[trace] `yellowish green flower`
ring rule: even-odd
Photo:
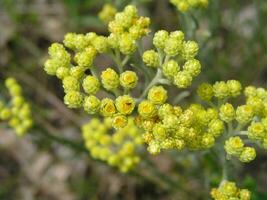
[[[172,80],[175,75],[177,75],[178,71],[179,73],[180,68],[179,64],[174,60],[169,60],[169,61],[164,63],[162,67],[162,71],[165,76],[169,79]]]
[[[138,106],[138,113],[144,118],[150,118],[154,117],[157,113],[157,109],[155,105],[155,104],[150,101],[146,100],[142,101]]]
[[[63,83],[63,87],[65,92],[74,91],[79,91],[80,89],[80,84],[79,80],[75,78],[72,76],[68,76],[64,78],[62,82]]]
[[[105,117],[109,117],[115,114],[116,113],[116,109],[115,104],[113,100],[108,98],[105,98],[101,100],[100,107],[100,111],[101,115]]]
[[[89,75],[85,77],[82,84],[84,91],[88,94],[96,94],[100,87],[100,83],[98,79],[95,76]]]
[[[254,148],[250,147],[245,147],[242,151],[239,158],[240,161],[246,163],[250,162],[255,159],[256,155],[256,152]]]
[[[158,67],[160,63],[160,58],[158,53],[153,50],[148,50],[144,52],[143,57],[143,61],[147,66],[152,67]]]
[[[83,95],[80,92],[76,91],[71,91],[73,90],[69,91],[65,94],[64,99],[64,103],[70,108],[78,108],[82,107],[84,98],[83,99]]]
[[[111,68],[107,68],[106,70],[102,71],[101,77],[101,81],[103,85],[104,88],[108,90],[112,90],[116,89],[119,85],[119,75]]]
[[[157,48],[161,49],[162,51],[165,47],[165,44],[169,36],[169,33],[168,32],[164,30],[159,30],[161,31],[157,31],[154,36],[153,39],[153,45]]]
[[[204,84],[201,84],[198,88],[197,92],[199,97],[203,100],[206,101],[210,101],[213,96],[214,96],[213,89],[212,85],[211,85],[207,83],[202,83]]]
[[[237,107],[236,112],[236,120],[241,124],[245,124],[251,121],[253,117],[254,114],[253,109],[251,106],[247,105],[244,105]]]
[[[117,109],[119,113],[126,115],[128,115],[132,113],[135,107],[135,101],[131,96],[127,95],[122,95],[124,96],[118,96],[120,97],[116,98],[115,104]]]
[[[248,137],[253,140],[260,140],[264,139],[265,135],[266,137],[266,132],[267,132],[264,126],[261,122],[252,122],[252,123],[248,128]]]
[[[220,108],[220,112],[219,114],[221,119],[226,122],[228,123],[235,119],[235,110],[233,106],[231,105],[233,104],[227,103],[223,105]]]
[[[117,114],[119,115],[115,115],[112,119],[112,126],[116,129],[120,129],[126,126],[128,122],[128,120],[126,116],[121,114]]]
[[[90,114],[94,114],[98,113],[100,107],[100,103],[101,103],[99,99],[95,96],[92,95],[90,96],[85,97],[83,105],[85,111],[89,113]]]
[[[120,79],[120,85],[125,88],[127,89],[131,89],[135,88],[137,84],[138,78],[137,74],[133,71],[126,71],[121,74],[120,75],[119,81]]]
[[[147,99],[149,100],[155,104],[161,104],[165,103],[165,102],[167,99],[167,91],[161,86],[153,86],[153,87],[149,89],[148,95]]]
[[[181,71],[177,73],[174,77],[174,84],[179,88],[186,88],[190,86],[192,82],[192,76],[190,75],[191,74],[185,71]]]
[[[228,84],[223,81],[218,81],[220,82],[216,82],[213,86],[213,90],[214,96],[218,98],[219,99],[224,99],[229,97],[230,95],[230,90],[228,86]]]
[[[10,94],[11,98],[9,102],[5,102],[2,100],[0,100],[0,121],[7,121],[8,125],[13,129],[18,136],[22,136],[32,127],[33,123],[30,106],[25,99],[22,94],[22,89],[21,87],[14,78],[7,78],[5,81],[5,85],[7,88]]]
[[[234,97],[239,96],[241,93],[242,87],[239,81],[233,80],[228,80],[227,83],[228,88],[231,96]]]
[[[117,10],[113,5],[109,4],[105,4],[102,9],[99,13],[98,15],[101,20],[105,23],[108,23],[113,20],[117,11]]]
[[[226,141],[224,146],[225,150],[226,151],[228,155],[236,156],[239,157],[242,152],[244,148],[244,144],[241,138],[237,136],[229,138],[227,141]]]

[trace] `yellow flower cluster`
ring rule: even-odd
[[[227,151],[228,156],[234,156],[238,157],[240,161],[246,163],[250,162],[255,159],[256,155],[256,152],[254,148],[252,147],[245,147],[243,142],[241,138],[238,136],[234,136],[236,137],[231,137],[225,142],[225,146],[224,146],[226,153]]]
[[[98,16],[102,22],[103,21],[106,25],[107,24],[114,19],[115,15],[117,11],[117,10],[113,5],[109,4],[105,4],[102,9],[99,13]]]
[[[7,78],[5,81],[5,85],[9,91],[11,98],[10,102],[5,104],[4,100],[0,100],[0,120],[7,121],[10,127],[13,128],[18,136],[22,136],[27,132],[29,128],[31,128],[33,123],[32,120],[30,106],[26,101],[22,95],[22,90],[20,86],[14,78]]]
[[[246,87],[243,92],[246,98],[245,99],[246,103],[244,105],[240,105],[235,108],[231,103],[227,102],[230,97],[238,97],[242,92],[242,86],[238,81],[234,80],[230,80],[226,82],[223,81],[217,82],[213,85],[205,83],[199,86],[198,90],[198,94],[202,100],[206,101],[210,103],[213,101],[213,98],[218,98],[219,105],[217,106],[218,110],[220,119],[226,123],[230,126],[234,125],[237,127],[233,130],[228,130],[228,134],[230,134],[230,138],[226,139],[224,147],[229,159],[231,156],[238,157],[241,162],[249,162],[255,159],[256,155],[256,151],[253,147],[245,146],[244,140],[238,136],[232,136],[236,134],[246,138],[247,136],[250,142],[256,141],[261,143],[262,147],[266,148],[267,136],[267,93],[265,89],[261,88],[256,88],[252,86]]]
[[[211,109],[206,110],[197,104],[183,111],[179,106],[172,106],[166,103],[168,99],[167,90],[161,85],[165,83],[176,85],[179,89],[191,86],[192,80],[201,72],[201,64],[196,58],[199,48],[197,43],[193,41],[186,41],[183,31],[168,32],[164,30],[157,31],[152,39],[156,50],[152,49],[144,52],[142,56],[144,62],[147,66],[157,68],[157,73],[140,96],[135,98],[130,94],[137,85],[138,77],[137,72],[124,68],[137,47],[137,40],[149,33],[150,18],[144,17],[139,17],[135,6],[126,6],[122,12],[115,13],[115,9],[107,4],[98,16],[104,21],[109,21],[108,26],[110,33],[107,37],[91,32],[86,34],[67,33],[62,44],[54,43],[49,49],[50,58],[45,63],[44,70],[50,75],[56,76],[61,80],[65,94],[64,101],[69,108],[83,108],[87,113],[97,116],[83,129],[86,133],[86,145],[97,159],[107,160],[108,148],[98,144],[98,135],[108,135],[106,130],[112,128],[100,123],[97,117],[102,118],[110,123],[115,132],[111,139],[117,135],[122,132],[127,135],[126,130],[130,128],[142,135],[146,130],[145,139],[149,146],[149,152],[156,153],[163,149],[169,149],[173,148],[180,149],[187,147],[191,149],[202,149],[211,147],[214,143],[216,137],[220,135],[224,128],[216,113]],[[98,54],[107,54],[113,59],[115,67],[109,67],[100,72],[94,64],[94,60]],[[90,131],[93,125],[98,123],[101,134],[96,131]],[[205,113],[210,114],[211,118],[204,118]],[[105,153],[97,155],[103,147]],[[203,120],[202,124],[197,124],[197,120]],[[125,172],[129,168],[122,165]],[[104,91],[109,95],[98,94]],[[87,145],[94,141],[95,146]],[[135,117],[135,124],[131,121]],[[195,115],[201,113],[204,115]]]
[[[187,12],[190,8],[207,7],[209,3],[209,0],[170,0],[170,1],[176,8],[182,12]]]
[[[220,184],[219,188],[213,188],[211,192],[211,195],[214,200],[250,200],[251,198],[251,193],[249,190],[245,189],[239,189],[234,182],[225,181]]]
[[[204,83],[199,86],[197,92],[200,98],[204,101],[211,101],[213,97],[222,100],[227,100],[227,99],[232,97],[236,97],[240,95],[242,91],[242,87],[239,81],[235,80],[228,80],[227,82],[221,81],[219,81],[212,85],[207,83]]]
[[[246,88],[244,92],[247,98],[246,100],[246,104],[252,108],[254,115],[254,117],[248,128],[248,138],[252,140],[260,142],[265,149],[267,149],[267,92],[265,89],[261,88],[257,88],[250,86]]]
[[[173,106],[162,101],[163,104],[156,104],[148,100],[140,103],[138,108],[139,114],[136,119],[137,124],[146,131],[143,137],[148,146],[148,151],[153,154],[156,154],[165,149],[174,149],[181,150],[185,148],[196,150],[206,149],[213,146],[217,137],[221,135],[224,129],[224,124],[219,118],[218,112],[213,108],[205,109],[200,104],[193,104],[188,109],[182,110],[182,108],[178,106]],[[160,94],[158,99],[164,99]]]
[[[125,7],[123,11],[121,12],[116,13],[114,20],[109,23],[108,27],[111,34],[108,37],[108,42],[111,48],[117,50],[119,50],[122,54],[127,55],[134,53],[136,49],[136,41],[142,37],[143,36],[147,35],[150,31],[149,29],[150,19],[146,17],[139,17],[137,13],[138,12],[135,6],[130,5]]]
[[[108,22],[109,35],[105,37],[92,32],[85,34],[67,33],[62,44],[54,43],[49,49],[50,58],[45,63],[44,70],[50,75],[56,76],[61,80],[65,94],[64,101],[69,108],[82,108],[94,117],[89,123],[83,126],[83,135],[86,146],[94,158],[107,162],[112,166],[118,167],[121,171],[126,172],[135,166],[139,161],[137,148],[141,147],[143,140],[148,146],[148,151],[153,154],[157,154],[164,150],[175,149],[204,150],[213,147],[216,142],[224,147],[227,154],[227,158],[236,157],[242,162],[249,162],[256,158],[256,152],[254,148],[247,144],[243,137],[248,137],[248,143],[257,142],[267,149],[267,92],[262,88],[247,87],[243,92],[241,84],[237,80],[219,81],[212,85],[207,83],[201,84],[197,91],[198,95],[209,107],[205,107],[199,104],[193,104],[185,108],[167,103],[174,99],[168,98],[168,86],[174,85],[178,88],[186,88],[190,86],[194,78],[198,76],[201,70],[201,63],[196,57],[199,50],[198,44],[194,41],[186,40],[183,31],[168,32],[164,30],[160,30],[155,33],[153,39],[154,48],[143,51],[142,45],[138,45],[141,38],[149,33],[150,18],[138,16],[136,7],[131,5],[125,7],[121,13],[109,5],[105,5],[99,16],[102,20]],[[228,199],[232,197],[245,200],[248,194],[245,190],[234,189],[235,193],[224,193],[227,189],[231,190],[231,183],[213,190],[212,196],[216,199]],[[103,53],[113,60],[113,64],[103,69],[94,65],[94,59]],[[208,1],[188,0],[173,1],[182,6],[184,11],[191,7],[203,5]],[[245,93],[246,101],[244,105],[234,106],[228,99],[237,97]],[[144,87],[137,87],[139,75],[145,73]],[[142,59],[136,59],[139,53]],[[133,71],[132,67],[136,67],[138,71]],[[134,53],[138,46],[138,53]],[[186,9],[185,2],[189,3]]]
[[[124,89],[127,93],[136,87],[138,80],[137,74],[133,71],[129,70],[123,71],[119,74],[111,67],[105,69],[100,73],[95,73],[93,64],[97,54],[101,54],[105,53],[111,56],[120,56],[120,52],[123,54],[130,54],[134,52],[136,48],[136,41],[149,33],[148,27],[150,22],[149,18],[143,17],[139,17],[135,6],[128,6],[121,12],[115,13],[115,10],[110,7],[110,5],[106,5],[103,11],[100,13],[100,17],[106,20],[110,17],[106,15],[115,15],[108,25],[111,33],[108,37],[102,36],[92,32],[86,34],[66,33],[63,44],[55,43],[49,47],[49,52],[50,58],[45,62],[44,69],[49,75],[54,75],[61,79],[65,94],[64,99],[65,104],[70,108],[82,108],[90,114],[98,114],[104,117],[114,117],[114,128],[121,128],[127,125],[127,115],[131,114],[135,107],[135,99],[128,94],[122,95],[120,91]],[[116,99],[108,98],[99,99],[97,96],[100,89],[103,89],[114,94],[117,98]],[[92,73],[88,76],[88,71]],[[119,63],[115,62],[116,66]]]
[[[142,136],[139,129],[135,126],[133,118],[129,118],[127,126],[121,129],[115,131],[111,133],[112,129],[112,123],[113,123],[111,118],[106,118],[103,123],[99,119],[95,118],[85,125],[82,128],[83,137],[85,141],[85,147],[89,150],[92,157],[106,162],[110,165],[119,168],[121,172],[126,172],[132,169],[135,165],[139,163],[140,159],[137,153],[142,144]]]
[[[153,39],[153,43],[157,50],[157,51],[153,50],[153,49],[145,51],[143,54],[143,61],[148,67],[158,68],[159,71],[162,71],[163,75],[176,86],[179,88],[186,88],[190,86],[194,77],[198,76],[201,70],[201,65],[199,61],[195,58],[198,53],[199,48],[197,43],[193,41],[184,41],[184,33],[181,31],[176,31],[169,33],[165,30],[161,30],[156,32]]]

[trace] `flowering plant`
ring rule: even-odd
[[[177,104],[187,92],[176,93],[178,89],[187,89],[201,72],[201,63],[197,58],[199,47],[195,41],[187,40],[185,34],[179,30],[171,32],[160,30],[155,32],[152,39],[153,49],[143,50],[143,38],[150,34],[150,19],[146,17],[140,17],[135,6],[128,5],[120,13],[110,6],[105,6],[99,16],[108,26],[109,36],[99,35],[93,32],[82,34],[70,33],[66,34],[62,44],[58,43],[52,44],[49,49],[50,58],[45,62],[44,69],[49,75],[53,75],[61,80],[65,92],[64,101],[69,108],[81,108],[93,117],[91,121],[83,126],[82,130],[86,148],[90,151],[92,157],[105,161],[112,166],[118,167],[122,172],[127,172],[140,162],[139,149],[146,145],[149,152],[155,155],[165,150],[215,152],[223,166],[221,182],[218,188],[211,191],[211,196],[215,199],[238,199],[245,200],[251,198],[250,192],[245,189],[238,189],[234,183],[229,181],[227,166],[231,159],[237,158],[244,163],[250,162],[256,158],[255,146],[267,149],[267,91],[262,88],[257,88],[250,86],[243,88],[238,80],[218,81],[213,84],[206,83],[200,84],[196,92],[202,101],[185,106]],[[170,1],[182,11],[187,11],[189,7],[206,6],[208,1],[182,1]],[[96,66],[94,61],[101,58],[110,59],[110,66]],[[238,104],[243,101],[234,101],[244,95],[243,104]],[[174,91],[175,95],[167,95]]]

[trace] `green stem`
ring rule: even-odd
[[[174,105],[178,104],[179,102],[190,95],[190,92],[188,91],[184,91],[182,92],[177,96],[175,97],[174,102],[173,100]]]
[[[130,57],[129,55],[125,56],[123,60],[121,60],[121,55],[119,51],[117,50],[115,50],[115,53],[112,53],[114,52],[110,53],[110,55],[117,66],[116,66],[118,69],[119,73],[122,73],[124,69],[124,67],[127,63],[129,61]]]
[[[158,83],[159,83],[159,81],[162,77],[162,73],[160,69],[158,68],[157,72],[154,78],[153,79],[143,92],[139,98],[139,100],[143,99],[147,94],[150,88]]]

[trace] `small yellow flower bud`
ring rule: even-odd
[[[129,34],[126,34],[122,35],[122,36],[119,41],[119,49],[121,53],[125,55],[129,55],[135,52],[136,48],[136,43],[133,37]]]
[[[162,69],[163,73],[167,78],[172,79],[173,79],[174,76],[177,75],[178,71],[179,73],[180,68],[178,64],[175,60],[169,60],[169,61],[163,64]]]
[[[173,57],[177,55],[181,50],[183,46],[182,44],[182,40],[178,39],[175,37],[169,37],[166,41],[164,51],[168,56],[173,56]]]
[[[92,65],[96,55],[96,49],[93,47],[90,46],[88,47],[83,51],[81,51],[75,54],[74,59],[77,64],[82,67],[88,68]]]
[[[147,66],[152,67],[158,67],[160,63],[159,64],[160,60],[158,53],[153,50],[148,50],[144,52],[143,55],[143,61]]]
[[[101,81],[103,85],[104,88],[108,90],[112,90],[116,89],[119,85],[119,76],[112,68],[108,68],[104,71],[102,71],[101,78],[102,80]]]
[[[222,133],[224,129],[224,124],[221,120],[217,119],[213,119],[208,125],[208,133],[210,133],[215,137],[217,137],[222,134]]]
[[[113,20],[115,15],[117,11],[117,9],[110,4],[105,4],[102,9],[98,15],[101,20],[105,23],[108,23]]]
[[[261,140],[265,137],[266,133],[266,131],[264,125],[260,122],[253,122],[248,128],[248,137],[253,140]]]
[[[4,109],[0,110],[0,119],[3,120],[8,120],[12,115],[11,111],[9,110],[11,109],[6,108],[2,108]]]
[[[82,84],[84,91],[89,94],[96,94],[100,87],[100,83],[98,79],[95,77],[91,75],[89,75],[85,77]]]
[[[250,162],[255,159],[256,155],[256,152],[254,148],[250,147],[244,147],[244,148],[241,153],[239,159],[241,162],[245,162],[246,163]]]
[[[133,89],[137,84],[138,78],[135,72],[131,71],[126,71],[121,74],[120,75],[120,82],[121,86],[127,89]]]
[[[90,95],[92,96],[89,96],[85,97],[83,106],[85,111],[89,113],[90,114],[95,114],[99,111],[100,105],[100,101],[97,97]]]
[[[59,67],[56,72],[56,76],[60,79],[64,79],[65,77],[69,76],[70,69],[65,67]]]
[[[188,42],[184,42],[183,47],[182,56],[183,56],[185,60],[193,59],[198,53],[199,48],[197,43],[193,41],[186,41]]]
[[[162,119],[166,116],[172,114],[174,114],[175,110],[174,110],[173,106],[172,106],[169,104],[166,103],[162,105],[158,108],[158,116]]]
[[[201,70],[201,65],[199,61],[195,59],[191,59],[191,60],[186,61],[183,67],[183,69],[189,73],[192,77],[194,77],[198,76]]]
[[[227,154],[235,156],[239,156],[242,152],[244,148],[244,144],[241,138],[237,136],[236,137],[232,137],[228,139],[225,143],[224,148],[227,153]]]
[[[150,118],[154,117],[157,113],[157,109],[155,105],[156,104],[154,104],[150,101],[145,100],[141,102],[138,107],[138,113],[144,118]]]
[[[80,89],[80,85],[79,80],[78,80],[75,78],[71,76],[68,76],[64,78],[62,84],[63,82],[63,87],[65,92],[74,91],[79,91]]]
[[[153,41],[154,46],[162,50],[165,48],[165,45],[167,38],[168,40],[169,34],[168,32],[164,30],[159,30],[161,31],[157,31],[154,36]]]
[[[239,197],[240,195],[240,200],[250,200],[251,198],[251,192],[249,190],[245,189],[241,189],[240,192]]]
[[[175,75],[174,80],[174,84],[179,88],[186,88],[190,86],[192,82],[192,77],[188,72],[184,71],[181,71],[176,74],[178,75]]]
[[[213,88],[212,85],[206,83],[202,83],[204,84],[201,84],[198,88],[197,92],[199,97],[203,100],[206,101],[210,101],[214,94],[213,92]]]
[[[239,81],[233,80],[228,80],[227,83],[227,85],[229,89],[230,95],[233,97],[239,96],[241,93],[242,87]]]
[[[254,114],[253,109],[251,106],[247,105],[245,105],[237,107],[236,112],[236,119],[239,123],[244,124],[245,124],[252,120]]]
[[[112,127],[114,127],[116,129],[120,129],[126,126],[128,122],[128,120],[126,116],[124,115],[119,114],[115,116],[114,116],[112,120]]]
[[[97,36],[92,42],[92,43],[94,47],[97,51],[98,52],[100,53],[104,53],[108,51],[109,46],[108,45],[108,39],[106,37],[102,36]]]
[[[249,86],[245,88],[244,93],[246,97],[255,96],[257,95],[256,88],[253,86]]]
[[[228,86],[225,82],[221,81],[220,82],[216,82],[213,86],[213,88],[214,96],[220,99],[228,98],[230,95],[230,91]]]
[[[131,96],[127,95],[122,95],[124,96],[120,96],[116,99],[115,104],[118,111],[119,112],[122,114],[127,115],[131,114],[135,107],[135,102],[133,98]]]
[[[226,122],[228,123],[232,121],[233,119],[234,121],[235,116],[235,112],[234,108],[231,104],[227,103],[223,105],[220,108],[220,112],[219,114],[221,119]]]
[[[64,103],[70,108],[80,108],[82,106],[83,102],[83,96],[80,92],[74,91],[68,91],[64,97]]]
[[[56,75],[57,70],[60,66],[61,68],[61,65],[59,61],[55,59],[50,59],[46,60],[46,61],[44,65],[44,70],[45,70],[47,74],[52,75]]]
[[[209,148],[213,146],[215,142],[215,139],[213,135],[211,134],[204,134],[202,137],[202,141],[201,141],[203,148]]]
[[[165,103],[165,102],[167,99],[167,91],[161,86],[153,86],[153,87],[149,89],[148,96],[148,100],[149,100],[155,104],[161,104]]]
[[[105,98],[101,100],[100,108],[100,112],[102,116],[107,117],[109,117],[115,114],[116,112],[116,108],[113,100],[108,98]]]

